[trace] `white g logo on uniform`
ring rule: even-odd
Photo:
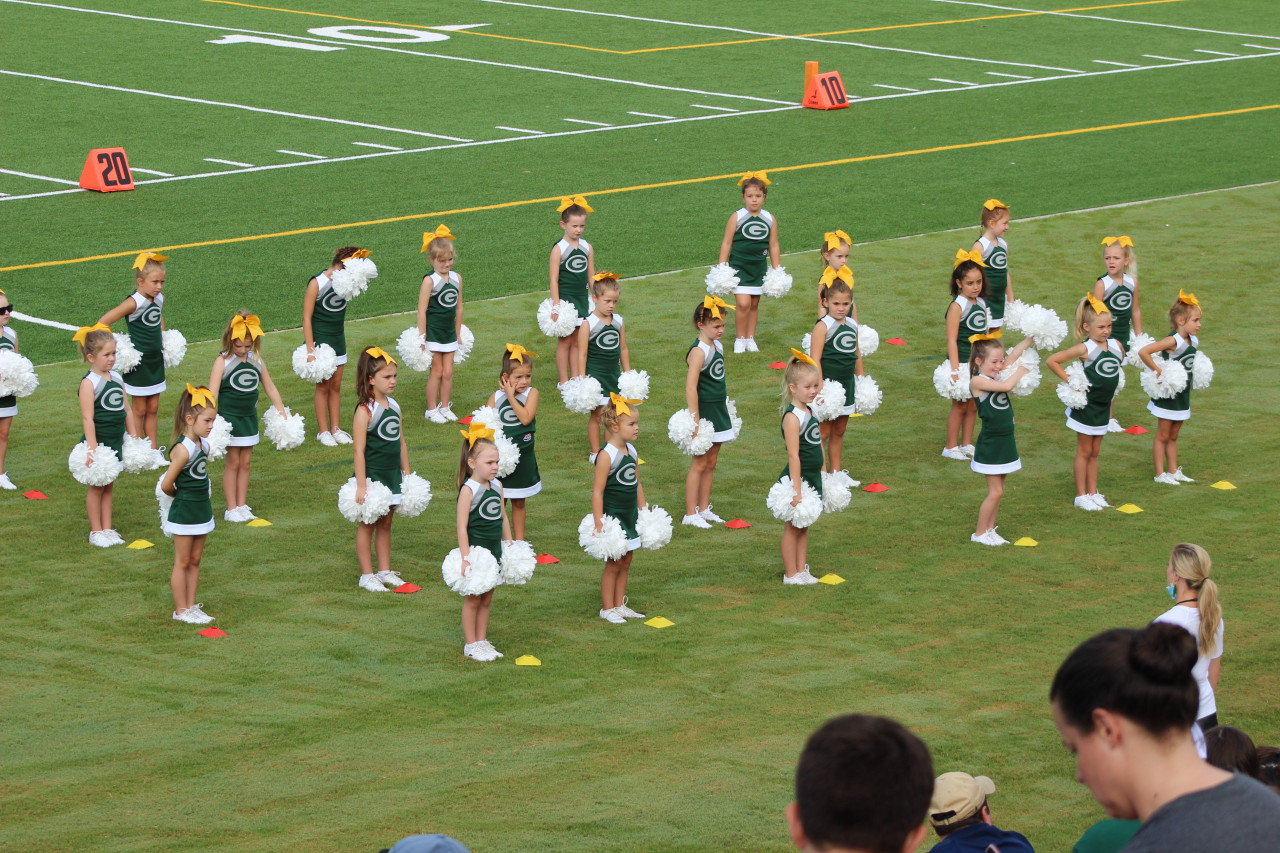
[[[330,289],[321,297],[320,304],[326,311],[337,313],[345,310],[347,304],[346,300]]]
[[[194,480],[207,480],[207,462],[206,458],[202,456],[190,469],[190,474]]]
[[[635,464],[629,461],[620,466],[615,475],[615,480],[618,484],[629,487],[635,485],[637,481],[637,473]]]
[[[375,431],[378,436],[384,440],[389,441],[399,441],[401,433],[401,427],[399,417],[387,412],[379,422]]]
[[[1114,377],[1119,373],[1121,366],[1120,361],[1112,355],[1108,354],[1098,358],[1095,362],[1094,368],[1096,373],[1101,377],[1108,378]]]
[[[586,271],[587,267],[587,256],[580,254],[574,254],[565,260],[564,266],[567,271],[576,274],[580,274]]]
[[[989,402],[993,408],[1001,410],[1007,409],[1011,406],[1006,392],[997,392],[990,395]]]
[[[718,359],[713,362],[708,370],[710,377],[714,380],[723,380],[725,376],[725,368],[723,359]]]
[[[483,500],[480,504],[477,511],[479,516],[483,519],[489,521],[500,520],[502,513],[501,501],[499,497],[495,495],[491,495]]]
[[[766,240],[768,238],[770,229],[768,224],[761,219],[753,218],[747,221],[741,228],[741,233],[748,239],[756,241]]]
[[[1110,300],[1110,306],[1118,310],[1124,311],[1130,309],[1132,302],[1132,294],[1126,288],[1117,288]]]
[[[111,412],[124,411],[124,390],[116,386],[108,389],[101,395],[100,399],[103,410]]]
[[[852,354],[856,353],[857,345],[857,335],[848,326],[838,330],[831,342],[832,348],[838,352],[845,354]]]
[[[159,326],[161,321],[161,308],[153,303],[143,311],[139,319],[142,324],[147,326],[154,327]]]
[[[613,327],[605,327],[596,337],[596,344],[599,349],[607,351],[613,351],[619,349],[620,341],[620,336],[618,330]]]
[[[238,391],[247,393],[255,391],[259,388],[260,380],[259,373],[255,370],[246,368],[234,372],[229,378],[229,383],[232,388]]]

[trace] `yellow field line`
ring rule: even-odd
[[[364,227],[555,202],[561,196],[552,196],[446,210],[262,234],[210,240],[166,246],[151,246],[97,255],[0,267],[0,273],[131,256],[146,250],[164,252],[277,238],[329,231]],[[938,146],[785,166],[767,166],[767,172],[779,173],[991,146],[1209,118],[1239,115],[1269,110],[1280,109],[1280,103],[1205,113],[1145,120]],[[616,188],[586,191],[585,195],[596,196],[625,193],[740,178],[740,173],[733,173],[682,179]]]
[[[803,34],[791,36],[765,36],[716,42],[625,50],[611,49],[513,36],[475,30],[462,30],[450,31],[455,33],[618,55],[628,55],[788,40],[799,38],[811,38],[988,21],[1017,18],[1179,2],[1186,0],[1132,0],[1127,2],[1053,10],[1023,12],[948,20],[878,26]],[[236,0],[199,0],[209,3],[347,21],[351,22],[427,30],[436,29],[425,25],[362,18],[253,4]]]

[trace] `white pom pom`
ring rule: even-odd
[[[357,503],[355,499],[357,486],[354,475],[340,488],[338,496],[338,506],[343,517],[352,522],[366,524],[373,524],[391,509],[392,493],[387,486],[370,478],[366,478],[366,492],[363,504]]]
[[[1024,313],[1027,308],[1027,304],[1020,300],[1014,298],[1014,300],[1006,302],[1003,319],[1004,319],[1004,325],[1012,329],[1021,329]]]
[[[630,399],[647,400],[650,390],[650,377],[646,370],[632,370],[621,372],[618,383],[620,396]]]
[[[432,499],[431,483],[414,472],[403,476],[401,484],[401,503],[394,508],[397,515],[408,518],[416,517],[426,510]]]
[[[537,313],[537,320],[540,330],[547,336],[558,338],[563,338],[573,333],[577,330],[580,319],[575,306],[567,301],[561,300],[553,305],[551,298],[546,298],[540,303]],[[559,319],[552,320],[551,316],[553,309]]]
[[[292,413],[290,409],[286,406],[282,416],[274,407],[270,407],[263,413],[263,419],[265,426],[264,432],[267,439],[275,444],[278,450],[291,450],[301,446],[305,439],[305,419],[303,415]]]
[[[458,340],[458,348],[454,354],[454,364],[458,365],[466,361],[471,354],[475,343],[475,337],[469,327],[464,324],[459,327],[457,336]]]
[[[1117,397],[1124,388],[1126,384],[1125,374],[1123,370],[1117,371],[1117,384],[1113,396],[1113,400]]]
[[[425,372],[430,370],[432,355],[427,348],[426,336],[420,333],[416,326],[410,326],[401,333],[397,340],[397,351],[406,367],[418,372]]]
[[[865,358],[871,356],[878,350],[880,343],[880,337],[877,331],[873,328],[859,323],[858,330],[858,347],[860,356]]]
[[[820,421],[832,420],[841,416],[846,405],[846,391],[841,384],[830,379],[825,379],[819,393],[811,405],[810,408],[815,418]]]
[[[183,334],[175,329],[167,329],[162,332],[162,354],[164,366],[168,368],[177,367],[185,357],[187,349],[187,342]]]
[[[640,538],[642,547],[648,550],[657,550],[670,543],[673,533],[673,525],[671,516],[666,510],[655,504],[651,504],[638,510],[636,528]]]
[[[1000,372],[999,377],[1000,381],[1008,381],[1018,367],[1027,367],[1027,372],[1018,381],[1009,393],[1015,396],[1022,397],[1028,396],[1038,387],[1042,378],[1038,353],[1032,348],[1028,348],[1016,362],[1010,363]]]
[[[157,479],[154,491],[158,506],[160,522],[162,529],[168,518],[168,514],[174,500],[174,498],[165,493],[161,488],[161,484],[164,478],[164,473]],[[165,532],[165,536],[172,539],[172,533]]]
[[[124,470],[113,448],[99,443],[93,453],[92,462],[88,459],[89,449],[87,443],[83,441],[73,447],[68,457],[68,467],[72,475],[79,483],[89,486],[102,487],[112,484]]]
[[[132,372],[141,361],[141,353],[133,346],[129,334],[113,333],[116,344],[116,355],[115,370],[123,375]]]
[[[877,410],[883,400],[883,394],[877,382],[869,375],[855,376],[854,404],[856,413],[864,415],[871,415]]]
[[[668,423],[668,437],[685,455],[700,456],[709,451],[713,444],[714,425],[707,418],[700,418],[695,425],[691,412],[687,409],[681,409],[672,415]],[[693,434],[696,425],[698,435]]]
[[[775,298],[779,298],[786,295],[792,287],[793,277],[785,271],[784,267],[770,267],[765,273],[762,282],[762,295]]]
[[[468,553],[466,575],[462,575],[462,556],[460,550],[456,548],[450,551],[442,563],[442,577],[451,590],[462,595],[482,595],[493,589],[502,582],[497,559],[488,549],[478,546],[471,546]]]
[[[337,368],[336,353],[330,345],[325,343],[321,343],[316,345],[312,353],[313,359],[308,361],[308,352],[305,344],[299,346],[292,354],[292,365],[295,373],[298,377],[311,384],[318,384],[327,380],[333,375]]]
[[[211,461],[221,460],[226,454],[232,434],[232,427],[229,421],[218,414],[207,440],[210,448],[206,457]]]
[[[1185,368],[1177,359],[1155,358],[1155,363],[1161,368],[1161,372],[1157,378],[1155,371],[1143,370],[1140,379],[1143,390],[1152,400],[1173,398],[1187,388],[1188,376]]]
[[[823,513],[823,500],[808,482],[801,482],[801,500],[799,505],[791,506],[795,492],[789,476],[784,476],[781,481],[776,483],[770,488],[766,502],[768,507],[775,517],[798,528],[809,527]]]
[[[1124,363],[1128,365],[1141,368],[1146,368],[1140,357],[1140,353],[1141,349],[1150,344],[1154,343],[1155,339],[1151,336],[1144,333],[1140,334],[1131,330],[1127,347]]]
[[[30,360],[19,354],[9,350],[0,350],[0,397],[13,396],[21,398],[30,396],[39,385],[38,377]]]
[[[803,337],[801,343],[801,350],[807,354],[812,355],[811,349],[812,337],[812,333],[806,333]]]
[[[728,263],[720,263],[710,268],[705,279],[707,294],[724,297],[733,294],[740,281],[738,275]]]
[[[619,521],[614,516],[602,515],[602,530],[596,533],[593,515],[589,513],[581,521],[578,529],[579,543],[587,555],[595,559],[608,561],[617,560],[626,555],[628,547],[628,539]]]
[[[1065,369],[1069,381],[1059,383],[1056,390],[1060,400],[1071,409],[1083,409],[1088,403],[1087,390],[1090,384],[1084,372],[1084,366],[1077,361],[1068,365]]]
[[[499,570],[502,583],[509,585],[522,585],[532,578],[537,565],[535,552],[529,542],[521,540],[516,540],[509,542],[504,541],[501,546],[501,557],[499,563]]]
[[[970,399],[972,395],[970,384],[969,368],[967,364],[960,364],[957,373],[954,377],[949,360],[945,360],[934,370],[933,379],[935,389],[939,395],[947,399],[960,402]]]
[[[504,478],[510,475],[518,466],[520,458],[520,449],[504,432],[500,416],[495,408],[483,405],[472,413],[473,420],[478,421],[494,432],[493,441],[499,454],[498,478]]]
[[[851,488],[844,482],[845,478],[823,471],[821,478],[823,489],[822,499],[823,513],[829,513],[842,512],[849,504],[851,500]]]
[[[570,411],[579,414],[589,414],[599,406],[603,391],[599,381],[592,377],[586,375],[572,378],[566,382],[561,390],[562,397],[566,408]]]
[[[1059,318],[1056,312],[1037,303],[1029,306],[1016,300],[1009,306],[1018,305],[1017,310],[1006,310],[1005,325],[1033,339],[1035,347],[1043,349],[1052,349],[1057,347],[1068,334],[1067,324]]]
[[[376,265],[368,258],[353,258],[344,261],[343,268],[335,272],[332,278],[332,290],[344,300],[349,301],[364,293],[367,289],[370,281],[378,276]]]
[[[1214,365],[1207,355],[1203,352],[1198,351],[1194,357],[1192,375],[1192,390],[1204,390],[1210,387],[1214,372]]]
[[[162,466],[158,456],[147,439],[125,434],[123,438],[123,444],[121,458],[124,473],[134,474],[155,469]]]
[[[726,398],[726,404],[735,440],[741,433],[743,423],[743,419],[738,416],[736,404],[734,400],[730,398]]]

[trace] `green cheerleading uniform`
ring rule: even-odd
[[[855,368],[858,357],[858,327],[851,317],[846,316],[843,322],[837,322],[828,314],[818,320],[826,326],[825,339],[820,364],[823,378],[835,381],[845,389],[846,404],[841,413],[842,417],[854,414]]]
[[[994,329],[1003,326],[1008,282],[1007,257],[1007,242],[1002,238],[997,238],[993,241],[979,236],[983,261],[987,266],[985,273],[988,285],[987,301],[990,312],[989,326]]]
[[[572,247],[566,239],[562,239],[556,245],[560,250],[561,255],[558,276],[558,290],[559,298],[574,305],[580,318],[585,318],[590,314],[589,299],[588,264],[591,247],[587,241],[579,239],[577,247]]]
[[[142,355],[138,365],[128,374],[129,378],[124,385],[124,390],[132,396],[155,396],[166,390],[162,335],[162,309],[164,301],[164,294],[157,294],[154,300],[149,300],[138,291],[131,296],[135,303],[135,311],[126,316],[126,324],[131,343]]]
[[[794,414],[799,421],[799,455],[801,479],[815,489],[820,497],[823,493],[821,478],[823,462],[823,455],[819,423],[806,406],[796,406],[790,403],[783,415],[784,422],[787,414]],[[783,467],[778,479],[789,476],[790,472],[789,463]],[[782,431],[785,444],[785,430]]]
[[[502,528],[502,488],[498,480],[489,481],[487,485],[473,479],[469,479],[463,484],[471,489],[472,495],[467,525],[468,547],[482,547],[490,551],[496,560],[501,558]]]
[[[971,463],[971,470],[983,474],[1006,474],[1022,469],[1014,434],[1014,416],[1007,392],[979,392],[975,397],[978,408],[978,414],[982,424]]]
[[[1066,409],[1067,427],[1079,433],[1089,435],[1105,435],[1109,424],[1111,405],[1118,385],[1124,350],[1116,339],[1110,339],[1105,349],[1091,340],[1085,340],[1086,355],[1083,360],[1085,375],[1089,383],[1086,406],[1081,409]]]
[[[603,513],[619,520],[628,540],[628,552],[638,549],[641,543],[636,527],[638,518],[638,455],[633,445],[627,442],[625,451],[618,448],[611,443],[606,443],[602,449],[609,457],[609,472],[603,495]]]
[[[176,494],[162,527],[164,533],[171,535],[203,535],[212,531],[215,525],[210,494],[211,486],[207,472],[207,457],[209,446],[206,440],[200,439],[198,443],[184,436],[181,443],[188,453],[188,460],[175,479]]]
[[[1152,398],[1147,407],[1149,412],[1160,419],[1175,421],[1185,421],[1191,417],[1190,404],[1194,366],[1198,343],[1198,337],[1193,335],[1187,338],[1175,333],[1174,337],[1177,342],[1175,349],[1169,354],[1169,358],[1178,360],[1186,369],[1188,379],[1185,389],[1173,397],[1157,400]]]
[[[229,447],[249,447],[257,445],[260,441],[257,406],[261,376],[259,359],[250,351],[245,360],[233,354],[224,356],[224,368],[219,390],[217,404],[218,414],[230,422],[232,429]]]
[[[1097,280],[1104,283],[1104,294],[1102,300],[1112,315],[1112,338],[1128,344],[1131,330],[1132,307],[1135,285],[1133,278],[1124,273],[1122,283],[1117,284],[1109,275],[1102,276]]]
[[[612,314],[608,324],[593,313],[587,317],[589,336],[587,349],[586,374],[594,378],[600,383],[603,394],[601,405],[608,401],[608,395],[619,391],[618,383],[621,372],[621,334],[623,326],[623,317],[616,313]]]
[[[522,499],[538,494],[542,488],[535,452],[536,417],[526,425],[521,423],[505,392],[499,389],[494,396],[504,434],[516,444],[520,452],[520,459],[515,469],[506,477],[501,479],[504,494],[506,498]],[[517,395],[517,401],[523,405],[527,404],[529,388]]]
[[[763,208],[754,217],[744,206],[735,213],[737,225],[733,234],[728,262],[740,278],[734,294],[761,295],[763,278],[767,268],[770,239],[774,226],[774,217]]]
[[[318,273],[313,277],[319,285],[311,321],[313,340],[316,345],[324,343],[332,347],[337,357],[337,365],[347,364],[347,353],[344,327],[346,310],[348,302],[333,290],[331,278],[326,271]]]
[[[454,352],[458,350],[457,327],[457,308],[460,297],[460,277],[451,270],[446,277],[432,271],[427,277],[432,281],[432,293],[429,299],[426,316],[428,349],[433,352]]]
[[[119,373],[113,370],[105,378],[91,371],[86,375],[93,387],[94,393],[93,419],[97,443],[111,447],[118,457],[122,457],[123,438],[126,426],[125,387],[124,381]],[[87,441],[87,437],[82,434],[81,441]]]
[[[8,326],[0,327],[0,351],[6,351],[17,352],[16,344],[17,338],[16,333]],[[15,395],[0,396],[0,418],[4,418],[16,416],[18,412],[17,399]]]
[[[696,348],[702,351],[704,358],[697,382],[698,415],[710,421],[715,429],[712,439],[716,444],[734,440],[734,433],[727,405],[727,392],[725,378],[725,360],[723,356],[723,345],[717,340],[712,346],[697,339],[687,352],[691,352]]]
[[[392,493],[391,506],[399,505],[401,501],[401,487],[403,474],[401,464],[401,423],[400,408],[393,398],[387,397],[389,406],[385,407],[373,400],[363,404],[369,411],[370,418],[367,430],[364,457],[366,477],[387,486]]]
[[[987,333],[989,317],[985,300],[980,296],[973,302],[958,294],[952,301],[961,307],[961,316],[956,339],[959,360],[959,364],[963,372],[967,365],[970,357],[971,347],[969,340],[970,335]]]

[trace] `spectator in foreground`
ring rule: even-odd
[[[1091,638],[1073,650],[1055,674],[1050,693],[1054,720],[1066,748],[1077,755],[1077,779],[1086,785],[1111,817],[1142,820],[1142,826],[1123,850],[1128,853],[1274,853],[1280,833],[1280,801],[1255,780],[1227,772],[1201,761],[1190,733],[1199,705],[1199,692],[1192,671],[1197,659],[1197,642],[1184,628],[1157,622],[1142,629],[1114,629]]]
[[[928,832],[924,822],[933,788],[932,760],[924,743],[899,723],[882,717],[853,714],[832,719],[811,735],[800,756],[796,771],[796,799],[785,809],[792,841],[800,850],[830,853],[912,853]]]
[[[936,779],[929,807],[929,821],[942,840],[931,849],[931,853],[983,853],[993,846],[1001,853],[1034,853],[1033,847],[1024,836],[1016,832],[1001,830],[995,826],[987,799],[996,790],[993,782],[986,776],[974,777],[964,772],[950,772],[943,774]]]

